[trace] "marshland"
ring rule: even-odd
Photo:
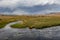
[[[40,29],[51,27],[56,26],[60,26],[60,16],[54,15],[41,15],[35,16],[29,15],[31,16],[26,15],[16,16],[18,15],[14,16],[4,15],[0,15],[0,28],[2,28],[7,24],[11,22],[18,21],[23,21],[21,23],[17,23],[13,25],[10,26],[13,28],[27,28],[27,27],[31,29],[33,28]]]
[[[27,15],[19,15],[21,16],[13,15],[0,15],[0,40],[58,40],[56,39],[60,40],[59,36],[60,38],[60,15],[56,15],[58,14],[54,15],[56,14],[52,15],[48,14],[50,15],[35,15],[37,16],[33,15],[34,16],[30,15],[29,16]]]

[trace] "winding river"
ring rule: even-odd
[[[60,26],[48,28],[42,29],[35,29],[23,28],[24,29],[11,28],[10,26],[16,23],[20,22],[22,21],[17,21],[19,22],[14,22],[7,24],[4,28],[0,29],[0,40],[60,40]]]

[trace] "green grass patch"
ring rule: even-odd
[[[11,27],[16,28],[26,28],[26,26],[22,24],[13,24],[15,25],[11,25]]]

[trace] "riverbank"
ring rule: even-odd
[[[9,18],[8,16],[4,17],[5,18],[1,17],[1,18],[3,18],[3,21],[0,21],[1,23],[5,25],[3,22],[6,22],[9,23],[9,24],[6,25],[6,26],[4,26],[4,28],[0,29],[0,40],[60,40],[60,26],[57,26],[60,25],[60,16],[19,16],[17,17],[16,16],[12,18],[13,17]],[[16,22],[13,22],[13,21],[16,21]],[[22,21],[22,22],[19,22],[19,21]],[[12,22],[12,23],[9,23],[9,22]],[[12,25],[15,25],[12,27]],[[45,29],[42,29],[42,28],[45,28]],[[28,27],[27,29],[26,27]],[[17,23],[18,20],[18,23]],[[18,24],[16,25],[16,24]],[[51,25],[53,25],[51,26]],[[1,27],[3,27],[1,26]],[[29,28],[31,28],[29,29]],[[34,28],[32,29],[32,28]],[[37,29],[36,28],[37,28]]]

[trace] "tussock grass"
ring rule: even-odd
[[[20,28],[27,27],[31,29],[33,28],[40,29],[50,27],[56,26],[60,26],[60,16],[23,16],[21,20],[23,21],[23,24],[18,23],[20,24],[15,24],[10,27],[16,28]],[[16,27],[16,25],[17,25],[17,26]],[[21,25],[21,26],[20,27],[20,25]]]
[[[55,15],[51,16],[47,16],[49,15],[45,16],[47,15],[41,16],[43,15],[39,16],[29,16],[25,15],[17,16],[7,16],[3,15],[5,16],[0,15],[0,28],[2,28],[7,24],[11,22],[18,21],[23,21],[23,23],[18,23],[10,26],[13,28],[26,28],[27,27],[31,29],[33,28],[40,29],[50,27],[56,26],[60,26],[60,16],[53,16]]]

